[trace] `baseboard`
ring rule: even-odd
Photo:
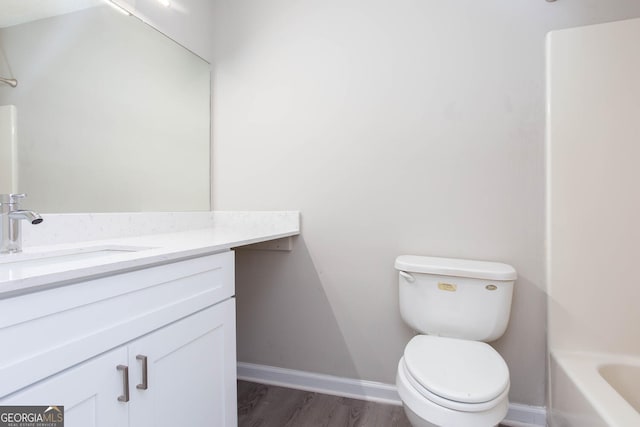
[[[268,366],[239,362],[237,366],[238,379],[265,384],[280,386],[314,392],[396,405],[402,405],[395,386],[387,384],[313,373]]]
[[[248,363],[238,362],[237,367],[237,373],[238,379],[257,383],[273,385],[314,392],[396,405],[402,405],[395,385],[376,382],[359,380],[328,375]],[[507,418],[502,422],[506,425],[514,427],[531,427],[546,426],[546,411],[544,407],[539,407],[510,403]]]
[[[510,403],[506,419],[502,423],[511,427],[547,426],[547,416],[545,407],[532,406],[515,403]]]

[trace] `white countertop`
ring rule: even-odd
[[[111,232],[118,237],[50,244],[24,247],[22,254],[10,255],[0,255],[0,298],[7,298],[79,281],[170,262],[181,259],[224,251],[236,247],[300,234],[298,212],[278,213],[225,212],[212,215],[216,218],[203,228],[173,232],[160,232],[137,236],[135,228],[124,233],[121,229]],[[48,253],[62,256],[66,253],[93,252],[112,249],[115,253],[86,259],[68,260],[60,257],[54,262],[43,263],[21,262],[12,263],[11,260],[28,260]],[[104,218],[112,222],[116,214],[105,214],[97,220],[94,213],[87,226],[101,227],[100,236],[108,236],[104,229]],[[68,218],[63,215],[50,218],[52,223],[59,224]],[[176,229],[171,226],[157,226],[157,230]],[[93,232],[87,230],[86,235],[95,236]],[[56,234],[64,233],[58,228]],[[137,251],[117,252],[132,249]],[[121,234],[135,234],[126,237]],[[118,221],[122,222],[123,218],[118,217]],[[139,213],[132,216],[139,217]]]

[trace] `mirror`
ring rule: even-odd
[[[0,81],[0,192],[23,192],[29,194],[23,205],[42,213],[166,211],[210,210],[210,65],[200,58],[136,18],[119,12],[104,2],[93,0],[13,0],[18,12],[2,10],[1,16],[18,16],[0,24],[0,77],[17,80],[17,87]],[[29,12],[42,11],[43,4],[56,6],[57,10],[46,17],[35,15],[36,20],[27,19]],[[0,7],[9,8],[10,1]]]

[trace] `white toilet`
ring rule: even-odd
[[[399,294],[400,311],[404,321],[415,330],[426,335],[418,335],[410,340],[399,363],[396,384],[407,416],[414,427],[488,427],[497,425],[506,416],[508,408],[509,372],[505,361],[488,343],[503,335],[509,321],[514,282],[518,274],[513,267],[500,263],[404,255],[396,258],[395,267],[399,272]]]

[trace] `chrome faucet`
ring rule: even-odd
[[[21,244],[21,221],[26,220],[33,224],[38,224],[43,221],[42,217],[37,213],[32,211],[19,209],[19,200],[25,197],[25,194],[0,194],[0,215],[1,219],[0,238],[0,253],[17,253],[22,251]]]

